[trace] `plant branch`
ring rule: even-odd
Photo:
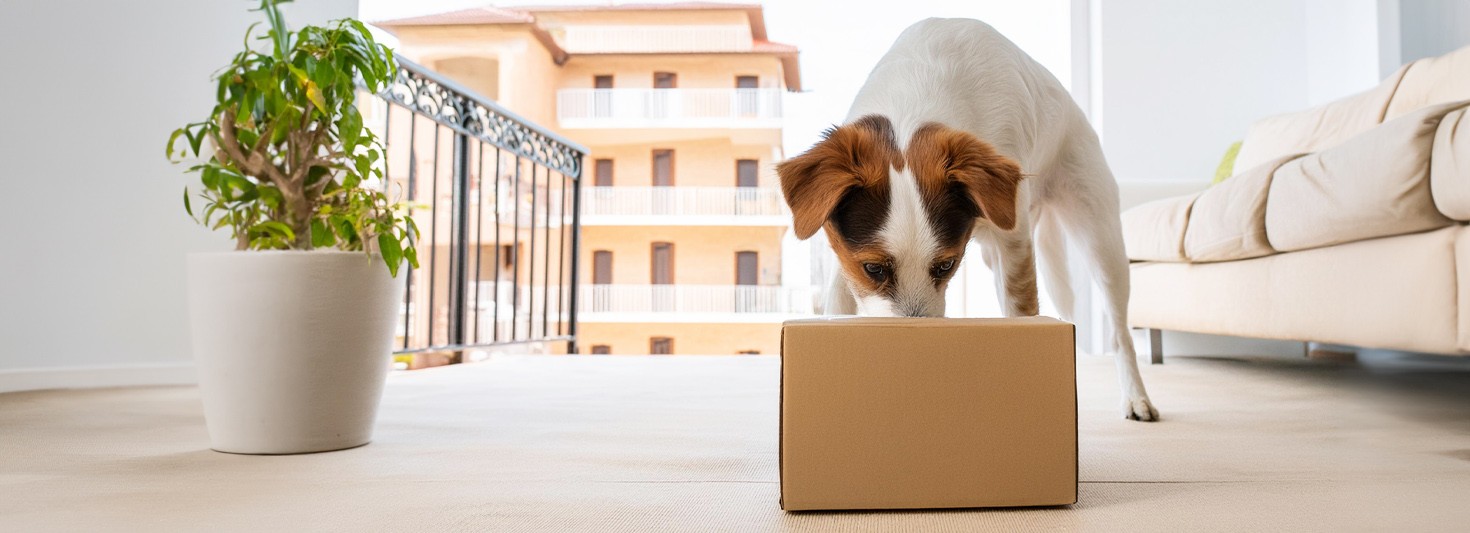
[[[247,154],[242,152],[235,130],[236,115],[234,109],[226,109],[219,124],[219,131],[210,137],[218,152],[222,151],[230,161],[243,173],[255,176],[263,176],[283,188],[287,177],[270,160],[264,153],[266,147],[269,143],[268,138],[272,131],[272,127],[267,125],[252,151]]]

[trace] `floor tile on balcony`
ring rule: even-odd
[[[1446,530],[1470,523],[1464,497],[1470,490],[1470,369],[1383,368],[1302,361],[1178,357],[1143,370],[1165,420],[1155,424],[1127,422],[1118,417],[1113,363],[1106,357],[1080,357],[1081,503],[1067,508],[885,513],[783,513],[777,506],[778,359],[771,357],[613,357],[500,357],[485,363],[394,374],[390,379],[375,442],[343,452],[296,456],[254,457],[209,452],[196,388],[175,387],[0,394],[0,531],[350,531],[959,530]]]

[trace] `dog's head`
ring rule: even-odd
[[[975,224],[981,219],[1007,231],[1016,225],[1017,191],[1022,175],[1018,164],[971,134],[933,123],[920,126],[901,147],[889,119],[871,114],[826,132],[823,140],[801,155],[788,159],[777,166],[785,199],[790,207],[797,237],[805,240],[824,227],[858,305],[859,314],[873,316],[943,316],[945,288],[958,267]]]

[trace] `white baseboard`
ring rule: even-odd
[[[193,362],[159,363],[73,367],[56,367],[0,370],[0,393],[20,391],[55,389],[90,388],[159,385],[182,385],[198,383]]]

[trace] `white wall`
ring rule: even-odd
[[[1248,1],[1207,0],[1186,2],[1164,2],[1148,0],[1109,0],[1095,5],[1100,22],[1096,26],[1093,89],[1101,105],[1094,112],[1112,171],[1119,180],[1209,180],[1227,146],[1243,137],[1249,123],[1257,117],[1303,108],[1307,103],[1305,12],[1301,1],[1252,0]]]
[[[1470,1],[1462,0],[1396,0],[1398,5],[1401,43],[1401,62],[1407,62],[1426,57],[1441,55],[1470,44]]]
[[[1379,49],[1386,36],[1380,34],[1379,13],[1380,0],[1306,0],[1304,4],[1306,28],[1305,66],[1307,77],[1307,105],[1319,105],[1375,86],[1381,81]]]
[[[182,209],[183,168],[167,163],[163,148],[171,129],[207,115],[215,92],[209,75],[227,62],[242,44],[243,31],[259,14],[247,12],[251,1],[153,0],[110,2],[70,0],[3,0],[0,9],[0,175],[0,317],[0,391],[61,386],[90,386],[191,380],[184,293],[184,257],[189,251],[230,249],[228,234],[208,232],[189,221]],[[357,0],[301,0],[287,7],[287,22],[300,25],[356,15]]]
[[[1130,182],[1171,180],[1208,181],[1229,144],[1242,139],[1251,121],[1268,115],[1303,109],[1371,88],[1406,61],[1448,52],[1470,43],[1470,0],[1204,0],[1188,2],[1163,2],[1151,0],[1087,1],[1093,16],[1091,28],[1074,25],[1074,32],[1091,30],[1091,89],[1093,115],[1115,174],[1126,190]]]

